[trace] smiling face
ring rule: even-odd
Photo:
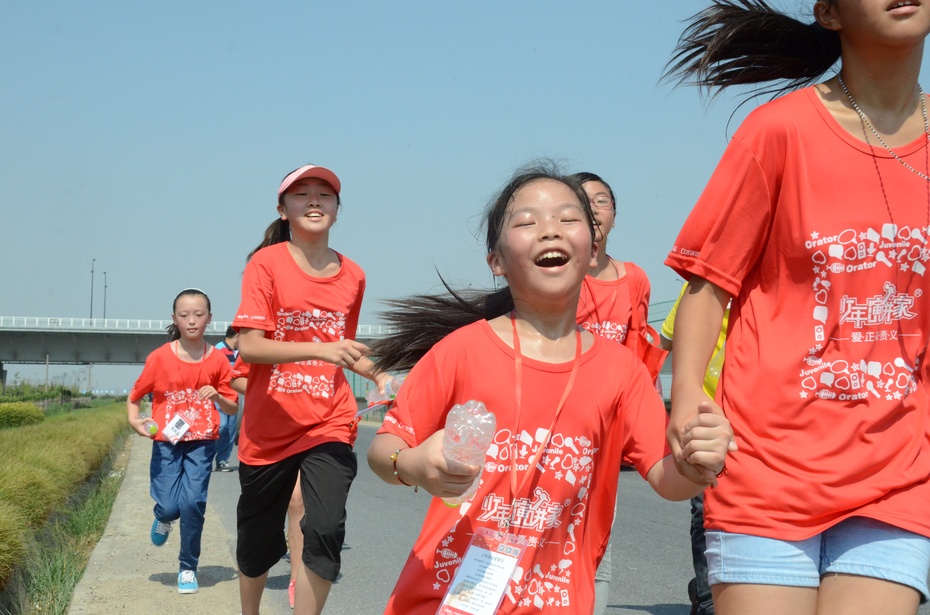
[[[172,320],[177,327],[181,336],[188,340],[197,340],[202,338],[208,325],[211,321],[212,317],[206,297],[199,294],[183,294],[176,299]]]
[[[332,186],[324,180],[308,176],[293,183],[282,196],[278,209],[279,215],[290,223],[292,235],[297,236],[316,236],[327,232],[336,221],[338,206],[338,197]]]
[[[579,202],[577,193],[564,183],[551,179],[536,179],[522,186],[512,196],[505,212],[498,246],[488,254],[488,263],[494,275],[506,277],[515,300],[526,300],[537,305],[540,299],[570,300],[573,294],[575,302],[582,282],[589,269],[595,265],[596,248],[583,204]]]
[[[589,181],[584,183],[582,187],[588,197],[595,219],[595,238],[598,243],[602,243],[615,225],[616,208],[610,190],[602,181]]]

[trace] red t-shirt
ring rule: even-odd
[[[871,148],[846,132],[823,106],[812,87],[786,95],[755,110],[739,128],[665,262],[683,276],[701,276],[733,294],[724,367],[717,396],[735,431],[740,450],[727,457],[728,476],[705,495],[707,527],[790,540],[805,539],[853,515],[873,518],[930,537],[930,444],[926,374],[928,302],[926,268],[930,230],[928,184],[879,147]],[[916,168],[926,172],[927,140],[924,135],[895,151]]]
[[[242,360],[241,356],[237,355],[231,368],[232,372],[231,378],[234,380],[240,378],[249,378],[250,365]]]
[[[605,549],[613,520],[621,455],[629,458],[643,475],[666,454],[665,431],[666,413],[644,367],[627,348],[595,338],[593,346],[582,355],[574,386],[556,423],[548,445],[530,479],[519,493],[511,494],[510,440],[517,438],[518,483],[522,481],[534,453],[545,440],[573,363],[549,364],[522,357],[522,412],[515,412],[515,357],[514,352],[483,320],[457,330],[435,345],[412,370],[379,432],[398,435],[412,448],[443,427],[450,407],[473,399],[482,401],[497,418],[497,432],[486,459],[479,489],[472,501],[454,509],[434,498],[420,533],[384,612],[399,615],[434,615],[476,528],[497,528],[500,520],[511,516],[510,528],[531,542],[498,613],[591,613],[594,601],[594,573]],[[605,372],[616,376],[604,379]]]
[[[239,397],[229,386],[231,375],[229,363],[225,355],[206,344],[207,354],[200,362],[189,362],[179,359],[173,348],[175,342],[170,342],[161,346],[148,355],[142,372],[129,394],[130,401],[137,402],[149,393],[153,393],[152,418],[160,426],[155,440],[166,441],[162,432],[171,418],[180,413],[191,426],[181,439],[183,441],[219,439],[219,412],[212,401],[200,398],[198,392],[203,386],[212,385],[221,396],[233,401]]]
[[[239,460],[252,465],[267,465],[327,442],[341,442],[353,444],[357,433],[355,426],[356,401],[342,368],[323,361],[313,360],[283,364],[251,364],[249,373],[239,445]],[[278,243],[260,250],[249,261],[243,275],[241,303],[233,324],[236,328],[263,329],[266,338],[284,342],[334,342],[355,337],[366,278],[360,267],[337,252],[341,265],[339,272],[328,278],[313,277],[302,271],[288,251],[287,243]]]
[[[583,328],[603,337],[624,344],[631,326],[634,306],[638,312],[641,331],[644,333],[648,318],[650,286],[647,276],[641,268],[630,262],[623,262],[626,274],[616,280],[600,280],[590,275],[586,276],[582,286],[576,320]]]

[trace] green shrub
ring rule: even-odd
[[[38,533],[52,514],[67,504],[69,496],[99,469],[108,457],[116,439],[128,429],[124,404],[112,403],[108,405],[50,417],[37,425],[27,425],[17,429],[0,430],[0,590],[9,581],[10,567],[21,561],[28,544]]]
[[[65,401],[70,401],[72,394],[72,389],[58,385],[48,387],[25,382],[15,382],[5,388],[7,389],[0,394],[0,403],[8,402],[37,401],[55,400],[60,402]]]
[[[42,409],[34,403],[24,402],[10,402],[8,403],[0,403],[0,429],[30,425],[41,423],[45,418]]]

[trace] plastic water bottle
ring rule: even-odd
[[[483,467],[485,456],[496,431],[496,419],[494,414],[488,411],[482,402],[471,400],[466,403],[454,406],[447,415],[442,450],[446,459]],[[471,486],[461,496],[442,499],[450,507],[458,506],[470,500],[474,495],[480,482],[482,470],[480,470]]]
[[[158,424],[154,420],[147,416],[141,414],[140,418],[144,419],[143,425],[143,429],[150,437],[154,437],[158,432]]]
[[[401,386],[406,379],[406,375],[395,375],[385,384],[385,392],[382,396],[377,387],[370,389],[366,396],[367,407],[357,412],[356,416],[360,417],[374,410],[379,406],[388,406],[392,400],[396,398]]]

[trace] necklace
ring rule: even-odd
[[[887,145],[860,108],[852,96],[843,80],[842,75],[837,75],[838,82],[863,124],[869,129],[883,147],[887,151],[903,166],[923,179],[930,182],[930,176],[917,170],[901,158]],[[918,83],[918,90],[926,137],[930,144],[930,122],[928,122],[928,116],[924,93]]]

